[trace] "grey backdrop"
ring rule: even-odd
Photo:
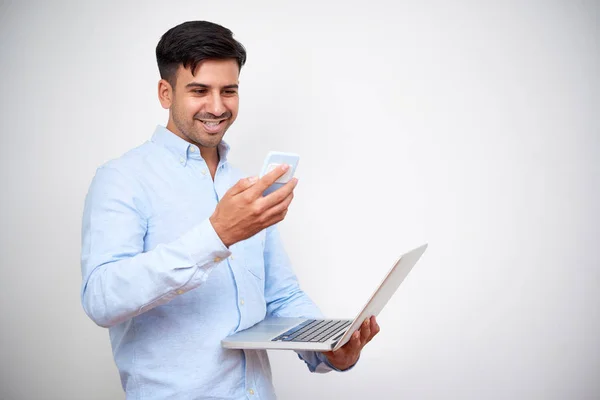
[[[250,174],[256,174],[268,150],[293,151],[301,155],[295,201],[280,229],[302,285],[327,315],[353,317],[398,254],[426,241],[431,244],[427,253],[380,317],[381,334],[367,347],[358,366],[348,374],[311,375],[292,352],[271,352],[275,384],[281,399],[327,398],[375,399],[600,399],[600,257],[598,247],[600,212],[599,2],[595,1],[322,1],[286,2],[268,1],[20,2],[0,1],[1,144],[0,399],[123,399],[106,332],[87,319],[80,305],[80,228],[83,200],[96,167],[148,139],[156,124],[166,124],[167,114],[157,102],[154,48],[163,31],[188,19],[208,19],[230,27],[249,52],[248,64],[241,73],[241,116],[225,138],[232,144],[231,160]]]

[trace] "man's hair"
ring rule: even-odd
[[[246,51],[242,44],[233,38],[232,31],[220,25],[206,21],[188,21],[169,29],[161,38],[156,48],[156,57],[161,78],[167,80],[175,89],[177,68],[181,65],[186,69],[189,67],[194,75],[197,66],[202,61],[208,59],[227,59],[232,58],[236,59],[240,71],[246,60]]]

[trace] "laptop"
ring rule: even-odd
[[[427,243],[402,255],[396,262],[387,274],[379,286],[354,320],[338,319],[317,319],[278,317],[269,317],[249,328],[227,337],[221,341],[222,347],[229,349],[284,349],[291,350],[324,351],[337,350],[350,340],[352,334],[359,329],[366,318],[378,315],[414,266],[427,248]]]

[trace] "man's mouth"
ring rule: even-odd
[[[226,120],[224,119],[220,120],[200,120],[207,132],[212,133],[217,133],[220,131],[221,127],[220,125]]]

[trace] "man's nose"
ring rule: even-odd
[[[224,104],[220,95],[221,94],[215,94],[211,95],[208,102],[206,111],[214,115],[214,116],[218,117],[225,113],[227,110]]]

